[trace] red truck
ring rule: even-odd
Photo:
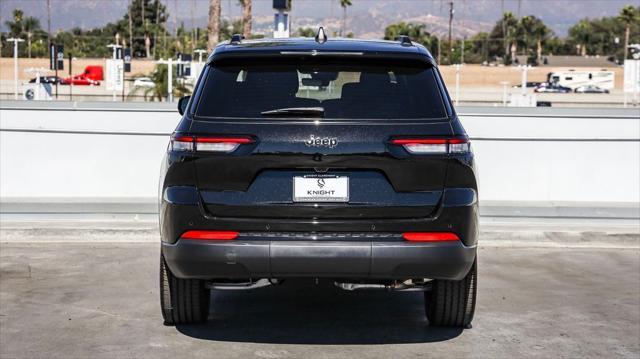
[[[64,81],[67,83],[75,85],[91,85],[100,86],[100,81],[104,80],[103,67],[98,65],[90,65],[85,68],[84,73],[67,78]]]

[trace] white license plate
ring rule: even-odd
[[[293,202],[349,202],[349,178],[344,176],[293,176]]]

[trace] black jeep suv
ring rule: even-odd
[[[431,325],[468,327],[474,314],[477,281],[476,254],[478,231],[478,198],[473,155],[468,138],[456,114],[433,57],[425,48],[403,37],[396,41],[371,41],[344,39],[286,39],[246,41],[238,36],[214,48],[191,96],[180,99],[179,106],[182,118],[171,139],[163,164],[160,182],[160,224],[161,234],[160,285],[162,313],[166,324],[202,322],[208,318],[211,289],[246,289],[278,284],[291,277],[328,280],[343,289],[423,290],[427,317]]]

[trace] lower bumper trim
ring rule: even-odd
[[[398,241],[383,242],[347,241],[278,241],[260,240],[226,241],[203,241],[179,240],[174,244],[162,243],[162,251],[166,261],[175,276],[183,278],[222,279],[278,278],[295,277],[357,278],[398,279],[422,278],[458,280],[465,276],[475,260],[476,246],[467,247],[459,241],[423,243],[410,243]]]

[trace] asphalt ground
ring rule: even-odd
[[[326,281],[290,280],[281,285],[249,291],[214,291],[211,298],[212,311],[205,325],[164,326],[159,309],[158,275],[159,245],[148,238],[135,243],[103,241],[39,241],[47,232],[26,234],[5,229],[0,247],[0,358],[346,358],[464,357],[493,358],[529,357],[534,358],[640,358],[640,263],[639,234],[624,235],[590,234],[591,239],[582,242],[581,236],[556,236],[533,247],[487,238],[479,250],[479,286],[477,310],[472,329],[448,329],[429,327],[425,317],[422,293],[414,292],[342,291]],[[513,235],[524,240],[527,236]]]

